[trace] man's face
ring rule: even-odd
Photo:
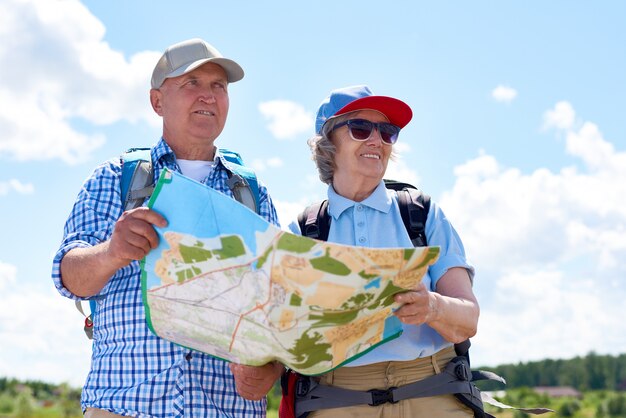
[[[219,65],[212,63],[207,63],[182,76],[166,79],[162,86],[156,90],[151,90],[151,101],[155,112],[163,117],[163,136],[176,153],[177,149],[193,150],[199,150],[213,149],[213,143],[223,130],[227,116],[229,105],[227,74]]]

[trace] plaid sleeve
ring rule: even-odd
[[[267,221],[280,228],[280,224],[275,207],[267,190],[265,186],[259,183],[259,215],[267,220]]]
[[[121,168],[119,164],[112,160],[97,167],[85,181],[78,195],[64,228],[63,240],[53,260],[52,273],[52,278],[55,286],[62,295],[74,299],[78,298],[63,286],[60,269],[61,260],[67,252],[78,247],[91,247],[107,240],[111,235],[116,221],[122,212],[120,185],[120,176]]]

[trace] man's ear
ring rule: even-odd
[[[161,104],[162,95],[161,91],[157,89],[151,89],[150,92],[150,100],[153,110],[160,116],[162,116],[162,102]]]

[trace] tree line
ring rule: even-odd
[[[506,388],[494,382],[478,382],[482,390],[507,389],[507,394],[504,401],[514,405],[538,405],[552,408],[558,411],[553,417],[626,417],[626,353],[617,356],[601,355],[592,352],[585,356],[564,360],[553,360],[549,359],[525,363],[507,364],[494,367],[474,367],[475,369],[490,370],[507,379]],[[72,388],[67,383],[55,384],[31,380],[23,381],[13,378],[0,377],[0,418],[40,417],[80,417],[80,388]],[[582,400],[551,400],[545,395],[540,395],[529,389],[538,386],[570,386],[585,394]],[[268,396],[269,417],[275,417],[280,399],[280,387],[277,383]],[[526,415],[516,412],[514,417]],[[594,411],[584,415],[582,411]]]
[[[549,359],[524,363],[502,365],[495,367],[480,367],[480,369],[490,370],[502,376],[507,382],[506,389],[525,387],[550,386],[570,386],[582,392],[594,390],[626,390],[626,353],[617,356],[605,355],[599,355],[591,351],[587,356],[563,360],[553,360]],[[486,382],[479,387],[486,390],[495,390],[499,389],[498,385],[491,382]]]

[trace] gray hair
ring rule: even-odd
[[[328,119],[322,127],[320,134],[316,134],[307,140],[307,142],[311,150],[312,154],[311,158],[315,163],[318,170],[320,180],[326,184],[331,184],[334,176],[335,162],[336,147],[332,141],[330,135],[335,125],[344,120],[350,119],[347,115],[342,115]]]
[[[328,119],[323,126],[320,134],[316,134],[306,141],[311,150],[312,154],[311,158],[315,163],[318,170],[319,177],[322,182],[326,184],[332,184],[336,165],[335,163],[336,147],[331,138],[330,135],[336,125],[341,122],[352,118],[358,111],[351,112]],[[389,159],[394,160],[398,156],[393,149]]]

